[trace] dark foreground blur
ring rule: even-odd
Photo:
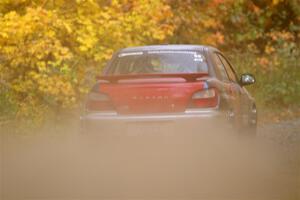
[[[299,147],[299,122],[291,127],[298,136],[289,139],[288,128],[268,126],[261,128],[257,139],[241,137],[237,137],[231,133],[219,133],[209,130],[190,130],[188,126],[176,131],[170,128],[144,127],[139,125],[127,127],[118,127],[119,132],[99,132],[99,135],[78,135],[78,125],[73,125],[63,129],[50,127],[41,134],[23,135],[10,135],[9,130],[1,134],[1,199],[144,199],[262,199],[295,200],[300,199],[300,169],[299,160],[300,156]]]

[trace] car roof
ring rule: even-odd
[[[119,53],[129,52],[142,51],[147,51],[164,50],[193,50],[202,51],[206,51],[210,49],[213,50],[218,50],[215,48],[210,46],[202,45],[177,45],[171,44],[169,45],[155,45],[143,46],[131,47],[125,48],[120,50]]]

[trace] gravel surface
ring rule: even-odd
[[[259,126],[258,137],[273,144],[277,144],[276,148],[281,150],[279,151],[284,159],[281,158],[281,160],[284,164],[285,175],[282,181],[287,183],[285,187],[288,188],[295,188],[290,190],[290,193],[295,192],[296,196],[291,199],[300,199],[300,118],[296,119],[274,123],[271,123]]]
[[[187,140],[189,129],[177,130],[178,137],[169,133],[162,135],[151,136],[151,131],[143,131],[139,134],[125,135],[125,139],[118,135],[107,137],[89,139],[78,136],[74,137],[75,125],[70,127],[51,134],[29,135],[2,137],[0,142],[0,191],[3,195],[0,200],[17,199],[110,199],[114,197],[119,200],[121,195],[136,199],[179,199],[229,199],[290,200],[300,200],[300,119],[277,123],[260,125],[258,129],[258,137],[251,141],[233,137],[229,140],[226,134],[205,138],[196,138],[192,140]],[[62,136],[63,131],[72,133]],[[150,195],[154,198],[144,198]]]
[[[291,120],[287,121],[284,121],[276,123],[272,123],[259,126],[258,136],[268,141],[272,142],[281,146],[288,155],[286,155],[290,157],[291,161],[300,163],[300,118]]]
[[[300,118],[298,119],[297,119],[281,122],[262,125],[259,127],[259,131],[258,136],[263,137],[271,140],[281,144],[292,145],[299,145],[300,143]]]

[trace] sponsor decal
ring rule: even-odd
[[[160,95],[162,96],[133,96],[132,99],[135,100],[164,100],[169,99],[169,97],[167,96]]]
[[[205,81],[204,84],[203,88],[206,89],[210,88],[209,87],[209,85],[207,81]]]
[[[158,50],[156,51],[148,51],[148,54],[165,54],[163,53],[168,54],[190,54],[194,55],[198,53],[197,52],[191,51],[176,51],[168,50],[164,50],[160,51]]]
[[[117,56],[119,57],[131,56],[136,55],[143,55],[143,52],[130,52],[126,53],[122,53]]]

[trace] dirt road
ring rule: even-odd
[[[283,167],[282,169],[282,173],[277,175],[279,177],[283,177],[282,182],[286,181],[286,185],[281,190],[287,189],[289,194],[295,193],[295,199],[300,199],[300,119],[291,120],[277,123],[272,123],[265,125],[259,126],[259,138],[261,138],[274,144],[275,149],[279,151],[282,155],[281,159],[281,163]]]
[[[218,134],[207,131],[189,130],[187,126],[180,130],[172,130],[168,128],[162,133],[152,134],[151,130],[142,130],[138,133],[127,133],[123,126],[121,134],[114,133],[93,137],[80,136],[75,134],[78,127],[72,125],[68,128],[47,130],[45,134],[9,136],[2,132],[1,145],[1,200],[14,199],[240,199],[257,199],[300,200],[300,119],[291,121],[260,126],[257,140],[240,138],[227,133]]]

